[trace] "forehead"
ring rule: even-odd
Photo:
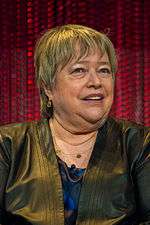
[[[103,47],[99,45],[95,42],[90,44],[89,42],[88,44],[81,41],[82,42],[79,42],[77,41],[74,46],[74,56],[73,54],[72,59],[78,60],[83,59],[90,56],[94,55],[98,55],[100,59],[103,56],[106,51],[106,49],[105,49],[103,45]]]
[[[82,46],[82,44],[78,42],[76,42],[71,52],[69,51],[71,54],[71,55],[67,54],[66,53],[66,57],[63,58],[62,61],[59,61],[57,69],[57,71],[61,71],[64,68],[74,64],[77,63],[85,61],[92,61],[94,60],[98,62],[99,60],[100,62],[104,60],[108,62],[106,63],[109,63],[109,59],[106,51],[103,47],[101,50],[101,47],[96,45],[96,44],[92,46],[86,45]],[[67,55],[69,55],[69,57],[67,57]]]
[[[106,52],[102,53],[99,50],[99,49],[92,51],[87,54],[82,56],[78,55],[76,57],[72,58],[72,60],[67,64],[71,63],[69,64],[82,63],[86,63],[90,62],[93,63],[91,62],[96,63],[102,63],[102,62],[107,64],[111,63],[109,61],[108,54]]]

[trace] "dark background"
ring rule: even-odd
[[[0,37],[0,124],[25,121],[36,120],[40,118],[39,105],[39,95],[35,84],[33,60],[33,55],[35,42],[41,33],[57,25],[61,25],[71,23],[86,25],[106,33],[110,38],[114,44],[118,54],[119,64],[119,68],[116,77],[116,94],[114,104],[112,110],[112,114],[119,118],[126,118],[146,125],[150,125],[150,1],[148,0],[67,0],[0,0],[0,28],[1,32]]]

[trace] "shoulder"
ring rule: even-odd
[[[35,138],[37,133],[37,129],[40,129],[41,124],[43,124],[44,119],[43,119],[39,121],[34,121],[21,123],[7,124],[9,125],[0,126],[0,148],[3,149],[3,153],[5,151],[10,151],[13,147],[13,149],[17,149],[15,151],[20,148],[21,148],[21,146],[30,141],[30,143],[33,142],[34,138]]]
[[[113,128],[111,129],[117,130],[123,134],[121,135],[125,135],[126,137],[131,135],[132,137],[138,135],[136,136],[141,135],[142,138],[145,138],[145,136],[150,134],[150,127],[147,127],[132,121],[125,120],[121,119],[118,119],[112,117],[108,118],[108,126]]]
[[[6,133],[10,134],[14,132],[14,133],[19,132],[24,132],[24,131],[29,129],[30,128],[31,128],[33,122],[24,122],[22,123],[16,123],[8,124],[1,126],[0,127],[0,133]]]
[[[15,138],[18,134],[18,136],[31,132],[35,129],[37,128],[38,129],[42,124],[46,123],[46,119],[42,119],[38,121],[34,121],[19,123],[8,124],[1,126],[0,127],[0,134],[1,138],[3,136],[7,136],[7,135],[12,137],[15,136]]]
[[[19,140],[23,137],[25,136],[32,131],[34,126],[35,126],[36,123],[34,122],[26,122],[22,123],[19,123],[9,124],[2,126],[0,126],[0,142],[2,142],[3,140],[3,142],[7,140],[7,141],[11,139],[12,140],[14,139]]]
[[[138,167],[144,163],[150,161],[150,127],[146,127],[144,126],[131,121],[109,118],[108,121],[108,127],[111,127],[112,132],[115,136],[116,132],[118,134],[116,139],[115,141],[119,142],[121,147],[122,152],[125,157],[126,154],[129,163],[133,162],[137,165],[135,166]]]
[[[108,120],[108,126],[111,126],[112,128],[112,133],[118,133],[118,138],[119,136],[122,140],[123,144],[127,144],[125,145],[129,147],[135,148],[137,147],[139,149],[147,145],[148,146],[150,146],[150,127],[147,127],[140,124],[135,123],[135,122],[125,120],[110,118]]]

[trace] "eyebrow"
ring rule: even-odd
[[[99,61],[96,63],[103,65],[109,65],[110,67],[110,62],[108,61]],[[85,60],[81,61],[77,61],[74,63],[73,64],[73,65],[76,64],[88,63],[90,61],[85,61],[87,60],[83,61]]]

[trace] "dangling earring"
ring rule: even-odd
[[[52,107],[52,100],[49,100],[47,104],[47,107],[50,108]]]

